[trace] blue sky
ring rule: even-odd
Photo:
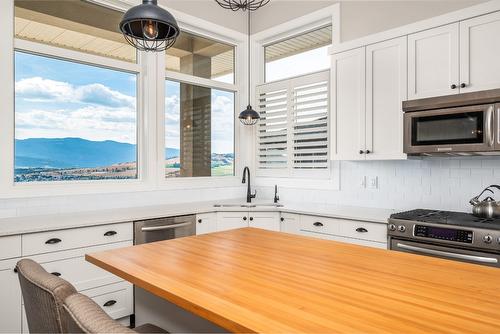
[[[16,92],[16,139],[33,138],[51,138],[78,137],[96,141],[105,140],[112,140],[136,144],[136,75],[128,73],[24,53],[16,51],[15,58]]]

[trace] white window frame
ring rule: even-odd
[[[152,53],[138,52],[138,62],[135,64],[109,58],[14,38],[14,0],[1,0],[0,5],[1,16],[0,25],[5,37],[0,40],[0,53],[10,57],[0,57],[0,76],[3,80],[0,95],[3,112],[0,112],[0,198],[15,198],[83,194],[145,191],[234,186],[240,186],[240,166],[248,164],[252,157],[248,154],[240,155],[240,127],[237,117],[238,111],[244,109],[246,101],[242,101],[241,96],[246,96],[244,79],[247,61],[246,52],[246,35],[190,15],[167,8],[177,19],[182,30],[226,43],[235,45],[235,84],[228,86],[217,81],[215,86],[209,79],[210,87],[235,90],[235,176],[227,177],[185,178],[181,180],[164,179],[164,162],[158,158],[164,154],[164,83],[165,77],[164,56]],[[129,180],[60,181],[19,183],[14,183],[14,141],[15,129],[14,125],[15,115],[14,110],[15,98],[14,49],[81,63],[130,72],[138,72],[137,89],[137,136],[138,178]],[[95,3],[123,11],[141,2],[137,0],[89,0]],[[209,83],[196,78],[196,85]],[[169,79],[178,80],[179,76],[169,75]]]
[[[234,83],[232,84],[169,70],[165,70],[165,57],[159,57],[157,61],[158,71],[157,88],[158,106],[157,125],[158,137],[157,149],[158,173],[157,178],[159,187],[163,189],[178,189],[195,186],[200,187],[227,186],[235,186],[239,184],[241,164],[240,153],[240,124],[237,116],[239,112],[240,108],[244,108],[241,98],[241,93],[244,80],[241,77],[242,71],[240,59],[242,59],[246,49],[244,40],[228,36],[224,36],[196,27],[186,25],[182,31],[198,36],[233,46],[234,48]],[[164,103],[165,99],[165,80],[179,82],[214,89],[226,91],[234,93],[234,154],[235,158],[234,163],[234,176],[218,176],[165,178],[165,107]]]
[[[253,91],[252,96],[256,97],[256,87],[263,84],[267,84],[272,82],[265,82],[265,46],[294,37],[300,34],[312,31],[323,27],[330,24],[332,25],[332,44],[340,43],[340,4],[333,5],[319,10],[282,24],[252,35],[251,43],[253,52],[252,59],[252,76],[256,79],[252,86]],[[339,162],[330,160],[330,170],[329,175],[320,175],[320,177],[314,177],[314,171],[311,171],[311,176],[307,176],[308,171],[305,173],[300,173],[300,177],[278,177],[271,175],[259,175],[257,171],[256,185],[261,186],[267,186],[273,183],[283,187],[295,188],[318,189],[340,189],[340,173]],[[256,158],[257,156],[257,145],[254,145],[253,152],[253,168],[255,172],[257,168]],[[334,134],[329,133],[329,145],[335,145]],[[257,129],[254,129],[253,136],[253,142],[257,143]],[[330,88],[330,100],[332,92]],[[293,78],[282,79],[289,80]],[[328,121],[331,122],[331,116]]]

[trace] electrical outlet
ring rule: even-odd
[[[378,176],[374,176],[376,177],[371,177],[370,176],[369,181],[367,185],[369,189],[378,189]]]
[[[367,177],[365,176],[363,176],[360,184],[361,188],[362,188],[366,189],[367,187]]]

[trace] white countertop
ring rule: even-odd
[[[223,201],[197,202],[151,206],[135,207],[93,211],[58,214],[26,216],[0,219],[0,236],[12,235],[47,231],[88,226],[109,224],[163,217],[222,211],[277,211],[289,213],[313,215],[328,217],[375,222],[380,223],[386,223],[393,210],[385,209],[356,207],[306,203],[282,203],[283,207],[257,206],[259,202],[252,203],[258,207],[247,208],[243,207],[214,207],[214,204],[244,204],[244,200]]]

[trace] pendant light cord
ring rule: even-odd
[[[252,11],[248,10],[248,105],[252,104],[250,103],[251,99],[250,100],[251,94],[251,55],[250,48],[251,42],[250,44],[251,28],[251,17],[250,19],[251,12]]]

